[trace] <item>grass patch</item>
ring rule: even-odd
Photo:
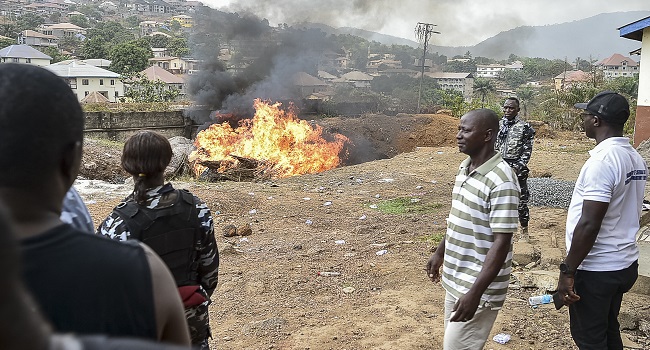
[[[422,237],[423,242],[428,242],[433,243],[434,246],[436,246],[443,240],[445,236],[445,232],[435,232],[428,235]]]
[[[419,198],[407,197],[400,197],[395,199],[385,200],[376,204],[376,209],[383,213],[392,214],[401,214],[424,213],[429,213],[434,212],[442,206],[440,203],[423,203]]]

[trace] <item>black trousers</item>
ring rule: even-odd
[[[630,267],[619,271],[596,272],[592,271],[578,270],[575,275],[575,291],[582,298],[577,302],[571,305],[569,309],[571,334],[577,346],[582,350],[622,350],[623,346],[620,334],[620,326],[618,320],[619,311],[621,306],[623,294],[631,289],[638,276],[638,262],[634,262]]]

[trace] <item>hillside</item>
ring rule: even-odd
[[[452,47],[435,45],[435,37],[432,43],[430,52],[437,52],[447,56],[462,55],[469,51],[475,56],[481,56],[498,59],[506,59],[511,54],[526,57],[537,57],[553,59],[567,59],[572,60],[578,57],[585,59],[601,59],[609,56],[614,53],[620,53],[626,55],[631,51],[640,47],[640,43],[619,37],[617,28],[625,25],[650,15],[650,11],[632,11],[628,12],[605,13],[580,20],[558,24],[542,26],[522,26],[500,33],[473,46]],[[329,34],[349,34],[380,42],[386,45],[408,45],[416,48],[419,44],[412,40],[397,37],[360,29],[347,27],[335,28],[322,24],[306,23],[300,25],[309,28],[318,28]]]

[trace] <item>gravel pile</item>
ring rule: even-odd
[[[530,193],[529,206],[546,207],[561,208],[568,209],[575,184],[575,181],[570,181],[558,180],[550,178],[528,178],[528,185]]]

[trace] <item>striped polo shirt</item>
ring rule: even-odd
[[[515,233],[518,227],[518,208],[520,192],[518,181],[514,171],[502,158],[498,153],[472,172],[467,174],[470,161],[469,157],[461,163],[453,190],[451,210],[447,222],[444,261],[442,275],[442,286],[457,299],[468,292],[480,273],[488,251],[494,242],[494,233]],[[497,276],[480,298],[493,309],[501,308],[505,300],[510,277],[512,256],[512,245],[511,243],[507,257]]]

